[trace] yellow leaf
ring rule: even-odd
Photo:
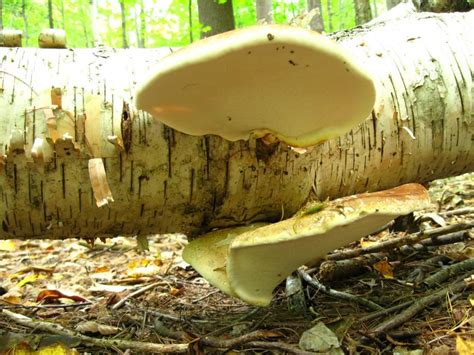
[[[474,294],[470,294],[468,297],[468,299],[470,303],[471,307],[474,307]]]
[[[393,279],[393,269],[387,259],[383,259],[385,260],[382,260],[373,265],[374,269],[381,273],[384,278]]]
[[[0,251],[14,251],[16,248],[16,246],[13,240],[0,240]]]
[[[458,336],[456,339],[456,349],[459,355],[470,355],[474,354],[474,340],[469,340],[467,339],[465,340]]]
[[[377,244],[377,242],[373,241],[366,240],[362,239],[360,242],[361,247],[364,248],[370,247]]]
[[[17,287],[21,287],[28,283],[32,283],[40,279],[43,279],[44,277],[43,275],[34,273],[34,274],[29,275],[24,278],[16,284]]]
[[[1,298],[1,299],[6,302],[12,304],[17,304],[17,305],[22,303],[22,302],[21,298],[16,295],[6,295]]]

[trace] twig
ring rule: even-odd
[[[318,273],[318,277],[322,282],[344,279],[350,276],[355,276],[363,273],[367,271],[369,266],[374,264],[385,258],[387,254],[381,253],[376,253],[372,254],[369,254],[354,258],[334,261],[335,260],[327,260],[321,263]]]
[[[371,313],[363,317],[358,320],[360,322],[365,322],[381,317],[405,308],[413,304],[415,302],[413,301],[408,301],[382,310]]]
[[[352,258],[357,256],[389,250],[406,245],[412,245],[418,243],[424,239],[431,238],[446,234],[468,229],[474,227],[474,223],[462,223],[436,228],[412,234],[412,235],[401,238],[394,238],[368,247],[355,249],[347,250],[325,256],[327,260],[340,260]]]
[[[423,240],[418,243],[411,246],[406,245],[401,247],[400,251],[406,255],[414,252],[415,251],[421,251],[426,250],[427,247],[434,246],[439,246],[443,245],[452,244],[469,239],[470,237],[468,231],[460,231],[458,232],[451,233],[444,235],[438,236]]]
[[[260,339],[268,338],[268,335],[266,331],[258,330],[243,335],[235,338],[229,339],[219,338],[211,336],[207,336],[200,338],[199,342],[203,345],[213,347],[215,348],[228,349],[234,348],[243,344]]]
[[[299,268],[298,271],[299,275],[312,287],[323,292],[328,295],[338,299],[340,299],[361,305],[371,310],[378,311],[383,309],[382,307],[375,303],[371,301],[358,296],[343,292],[331,289],[326,286],[322,284],[314,278],[313,278],[307,273],[303,269]]]
[[[460,292],[469,287],[463,280],[457,282],[452,285],[448,286],[437,291],[416,301],[409,307],[401,313],[390,319],[382,323],[370,331],[373,334],[379,334],[381,333],[397,327],[401,325],[413,317],[427,307],[444,299],[447,293],[455,293]]]
[[[0,310],[3,309],[41,309],[62,308],[69,308],[85,306],[90,305],[93,303],[88,301],[87,302],[83,302],[71,304],[61,304],[39,305],[0,305]]]
[[[314,352],[307,352],[289,344],[278,342],[277,342],[252,341],[254,342],[249,342],[245,344],[245,348],[257,348],[275,350],[279,350],[285,352],[289,354],[302,355],[309,355],[313,354],[314,355]]]
[[[111,349],[120,349],[124,350],[128,349],[133,352],[143,352],[148,353],[152,352],[161,353],[185,353],[188,349],[188,343],[168,344],[158,344],[146,342],[142,342],[116,339],[103,339],[90,337],[65,328],[59,324],[35,320],[20,314],[15,313],[7,310],[3,310],[1,312],[17,323],[23,326],[36,330],[70,337],[74,337],[85,343]]]
[[[159,281],[154,283],[153,283],[143,287],[129,294],[123,298],[118,302],[111,307],[112,310],[115,310],[123,306],[129,299],[139,295],[157,286],[162,285],[167,283],[163,281]]]
[[[474,270],[474,258],[470,258],[461,262],[459,262],[443,269],[430,276],[424,280],[424,284],[431,288],[442,283],[444,281],[453,276],[470,271]]]
[[[462,208],[443,212],[438,212],[437,214],[443,217],[457,216],[461,215],[470,214],[474,214],[474,207],[466,207]],[[430,216],[428,215],[421,215],[417,220],[421,222],[431,220]]]

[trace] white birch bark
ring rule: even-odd
[[[179,232],[195,234],[210,228],[242,224],[257,220],[277,220],[291,216],[309,197],[334,198],[359,192],[380,190],[411,181],[422,182],[474,170],[474,127],[473,108],[474,46],[471,33],[474,23],[474,13],[459,14],[420,14],[335,35],[336,39],[372,73],[377,87],[377,101],[371,116],[363,123],[344,136],[324,143],[301,155],[283,145],[265,146],[259,141],[228,142],[216,136],[192,137],[169,129],[145,113],[134,110],[133,95],[136,84],[168,49],[109,50],[46,50],[27,48],[0,48],[0,149],[1,156],[0,193],[1,238],[65,238]],[[90,158],[102,158],[114,202],[98,208],[91,183],[104,187],[100,176],[89,176]]]

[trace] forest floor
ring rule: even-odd
[[[134,238],[120,237],[89,245],[83,241],[73,239],[62,241],[40,240],[20,241],[16,240],[0,241],[0,354],[22,349],[28,354],[33,349],[44,353],[126,353],[177,352],[229,354],[244,353],[309,353],[316,350],[333,354],[351,353],[450,354],[474,354],[474,173],[436,181],[428,186],[433,202],[432,209],[398,220],[382,231],[353,244],[346,249],[367,248],[382,244],[382,250],[345,261],[328,261],[314,268],[301,271],[333,290],[345,292],[345,300],[304,283],[289,297],[284,284],[278,288],[271,306],[263,308],[254,307],[225,295],[210,285],[182,260],[181,253],[187,239],[181,235],[166,235],[149,237],[149,251],[140,251]],[[418,237],[418,243],[396,247],[384,244],[395,239],[407,242]],[[437,232],[420,234],[420,228]],[[373,303],[383,307],[384,311],[376,311]]]

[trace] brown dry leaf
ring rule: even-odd
[[[171,287],[169,291],[169,294],[173,296],[177,296],[182,293],[182,289],[174,288],[176,287]]]
[[[107,272],[109,271],[109,267],[106,265],[102,265],[97,267],[96,267],[93,272],[96,273],[100,273]]]
[[[67,294],[68,293],[64,291],[54,290],[42,290],[38,295],[36,300],[37,302],[64,299],[69,299],[78,302],[87,302],[88,300],[82,297],[77,295]]]
[[[18,294],[12,294],[8,293],[0,297],[0,299],[10,304],[13,304],[18,305],[22,303],[22,301]]]
[[[456,341],[456,349],[459,355],[470,355],[474,354],[474,340],[470,339],[464,339],[459,336],[457,336]]]
[[[392,267],[386,258],[385,259],[378,262],[373,265],[373,268],[379,272],[385,278],[389,279],[393,279],[393,269]]]
[[[121,329],[117,327],[100,324],[94,321],[84,321],[86,322],[79,323],[75,328],[78,332],[83,333],[99,333],[102,335],[111,335],[119,333]]]

